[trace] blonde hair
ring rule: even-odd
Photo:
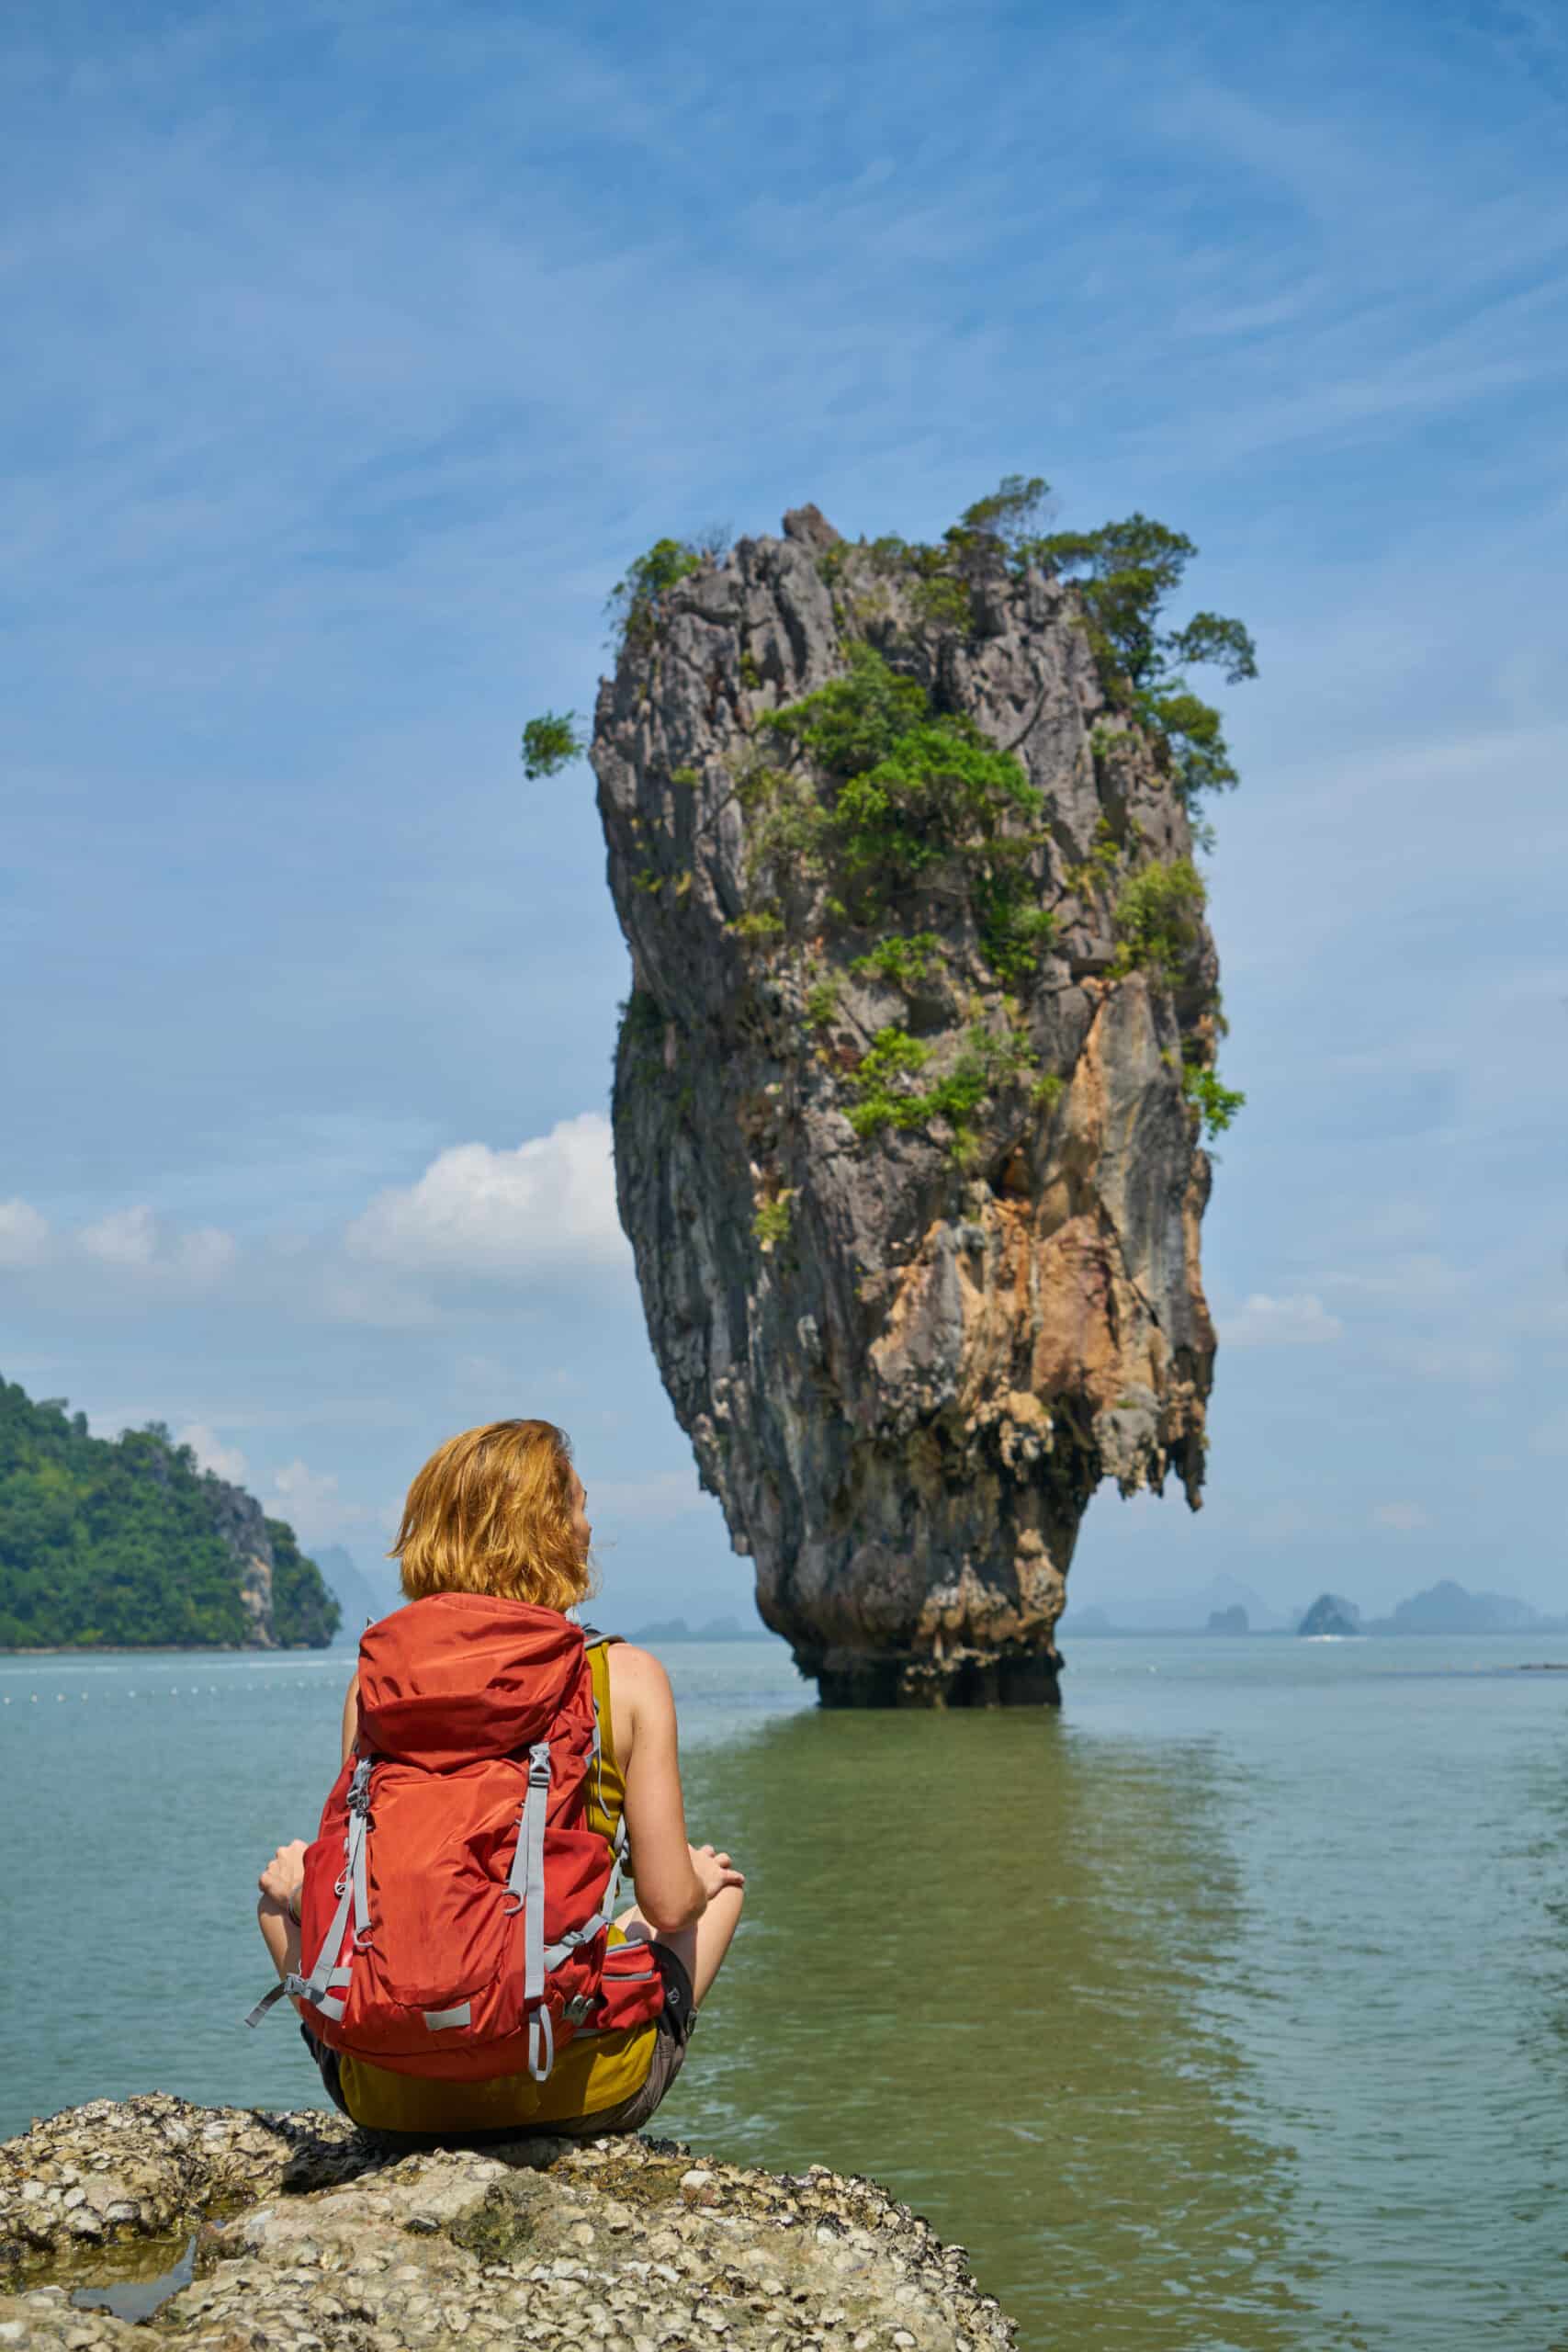
[[[508,1419],[471,1429],[449,1439],[425,1462],[409,1489],[397,1538],[389,1556],[400,1558],[402,1590],[411,1600],[446,1590],[495,1595],[565,1611],[592,1589],[590,1564],[581,1554],[571,1528],[574,1503],[570,1439],[556,1425],[542,1419]]]

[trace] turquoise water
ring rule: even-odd
[[[1562,1860],[1568,1786],[1568,1675],[1517,1671],[1526,1661],[1568,1664],[1568,1641],[1500,1636],[1460,1641],[1112,1640],[1077,1645],[1063,1715],[822,1715],[780,1651],[768,1645],[671,1647],[694,1835],[732,1845],[751,1881],[743,1932],[664,2115],[666,2129],[731,2157],[798,2170],[812,2160],[877,2173],[969,2250],[979,2276],[1021,2320],[1023,2343],[1142,2352],[1547,2349],[1568,2343],[1568,1989]],[[287,2022],[247,2034],[237,2020],[267,1973],[251,1915],[255,1871],[281,1837],[310,1831],[333,1763],[348,1659],[343,1655],[0,1659],[7,1966],[0,2004],[0,2130],[89,2096],[158,2087],[223,2103],[318,2104],[312,2074]]]

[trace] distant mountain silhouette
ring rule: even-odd
[[[1123,1598],[1116,1595],[1083,1607],[1071,1599],[1060,1628],[1064,1639],[1114,1631],[1203,1633],[1211,1629],[1214,1614],[1240,1607],[1247,1614],[1247,1630],[1260,1632],[1290,1630],[1300,1611],[1288,1611],[1229,1574],[1217,1574],[1202,1585]]]
[[[1113,1633],[1116,1628],[1104,1608],[1092,1606],[1065,1613],[1058,1625],[1064,1638],[1097,1637]]]
[[[773,1638],[761,1623],[743,1625],[734,1614],[727,1614],[708,1620],[699,1627],[692,1627],[683,1616],[648,1623],[634,1630],[626,1638],[638,1645],[654,1645],[665,1643],[756,1641]]]
[[[1353,1637],[1361,1631],[1359,1610],[1354,1603],[1330,1592],[1324,1592],[1308,1609],[1298,1628],[1298,1634],[1303,1637]]]
[[[400,1595],[376,1589],[344,1546],[333,1545],[317,1548],[312,1555],[326,1585],[338,1601],[343,1615],[338,1640],[356,1646],[367,1623],[378,1620],[400,1604]]]
[[[1390,1618],[1379,1622],[1375,1630],[1401,1634],[1471,1634],[1521,1631],[1542,1627],[1545,1622],[1535,1609],[1514,1597],[1490,1592],[1472,1593],[1453,1579],[1444,1579],[1396,1605]]]

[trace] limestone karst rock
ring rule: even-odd
[[[1215,1342],[1199,1277],[1199,1229],[1211,1182],[1192,1080],[1212,1069],[1219,997],[1188,813],[1162,747],[1108,696],[1077,592],[980,537],[946,571],[906,549],[845,542],[813,507],[786,515],[783,538],[745,539],[634,605],[614,676],[601,685],[592,747],[613,893],[633,964],[616,1059],[614,1119],[617,1187],[660,1371],[738,1550],[755,1558],[759,1608],[831,1703],[1054,1702],[1055,1624],[1083,1510],[1103,1477],[1128,1494],[1176,1473],[1197,1507]]]

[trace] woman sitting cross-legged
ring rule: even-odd
[[[682,2065],[693,2023],[739,1924],[745,1882],[726,1853],[687,1843],[671,1684],[651,1654],[584,1630],[566,1615],[588,1592],[591,1525],[566,1436],[548,1421],[517,1419],[470,1430],[444,1443],[412,1482],[395,1548],[409,1604],[367,1630],[344,1713],[343,1763],[314,1842],[284,1845],[260,1875],[259,1925],[281,1983],[263,2006],[288,1993],[332,2099],[356,2122],[377,2131],[458,2137],[533,2130],[584,2135],[637,2130],[649,2120]],[[614,1915],[625,1854],[637,1902]]]

